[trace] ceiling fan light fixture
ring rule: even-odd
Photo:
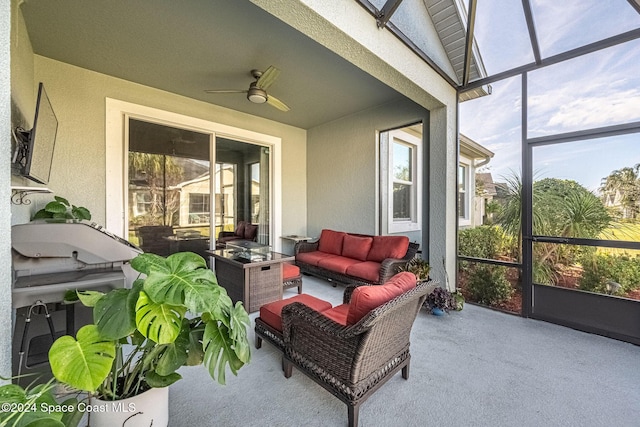
[[[257,104],[261,104],[266,102],[267,100],[267,93],[263,90],[259,88],[253,86],[253,82],[247,93],[247,99],[252,102]]]

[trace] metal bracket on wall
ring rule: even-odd
[[[33,194],[44,194],[53,193],[50,189],[43,187],[12,186],[11,187],[11,203],[17,205],[31,205],[31,200],[27,198],[28,195]]]

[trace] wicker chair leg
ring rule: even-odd
[[[255,345],[256,349],[260,349],[262,344],[262,338],[258,335],[256,333],[255,338]]]
[[[402,369],[402,377],[406,380],[408,380],[409,376],[409,362],[407,362],[407,363]]]
[[[285,378],[290,378],[292,374],[293,366],[293,365],[290,361],[283,357],[282,362],[284,374]]]
[[[347,405],[348,407],[348,427],[356,427],[358,426],[358,422],[359,410],[360,403],[356,403],[355,405]]]

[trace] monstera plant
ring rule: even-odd
[[[191,252],[175,253],[166,258],[152,254],[140,254],[131,261],[131,266],[141,274],[130,289],[115,289],[105,294],[94,291],[77,292],[80,302],[93,308],[94,324],[83,326],[75,336],[62,336],[55,341],[49,352],[50,365],[56,379],[76,389],[89,392],[104,400],[117,400],[132,397],[152,388],[166,387],[182,378],[177,371],[181,366],[204,364],[213,379],[224,385],[227,368],[234,374],[251,359],[247,331],[249,316],[240,302],[234,305],[202,257]]]

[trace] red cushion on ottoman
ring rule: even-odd
[[[283,263],[283,278],[285,281],[300,276],[300,270],[298,266],[291,264],[287,263]]]
[[[282,331],[282,322],[281,315],[283,307],[294,302],[300,302],[319,312],[332,308],[331,303],[325,301],[307,294],[301,294],[290,298],[266,304],[260,307],[260,317],[262,321],[278,331]]]

